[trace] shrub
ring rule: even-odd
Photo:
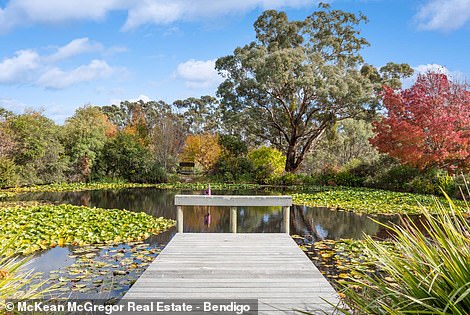
[[[340,171],[338,170],[340,169],[328,166],[321,170],[321,172],[312,176],[313,178],[314,183],[318,185],[336,185],[335,178],[336,174]]]
[[[369,178],[365,181],[365,185],[368,187],[384,189],[396,190],[400,191],[407,190],[404,184],[413,180],[417,176],[419,175],[419,171],[411,166],[398,164],[399,165],[394,165],[387,169],[380,171],[374,176]]]
[[[246,157],[236,157],[224,155],[217,162],[214,167],[214,170],[212,174],[218,180],[226,182],[236,182],[247,181],[249,182],[255,180],[254,175],[256,170],[251,160]]]
[[[314,183],[314,179],[312,176],[303,174],[299,174],[289,173],[288,172],[276,177],[272,177],[269,181],[270,184],[289,186],[294,185],[313,185]]]
[[[388,227],[394,234],[395,250],[392,251],[380,241],[375,241],[370,237],[366,237],[366,254],[374,260],[381,269],[381,274],[369,274],[359,271],[364,280],[348,283],[356,286],[356,290],[347,286],[343,292],[346,297],[346,302],[352,309],[342,311],[345,314],[467,314],[470,307],[470,270],[468,262],[470,255],[470,240],[469,235],[470,225],[466,217],[470,208],[459,210],[447,196],[448,206],[438,205],[438,213],[433,216],[427,208],[422,208],[423,225],[409,223],[402,226],[393,225]]]
[[[157,163],[151,163],[150,161],[148,168],[140,177],[136,179],[136,182],[151,183],[163,183],[168,181],[168,175],[166,169]]]
[[[185,145],[182,152],[180,156],[181,161],[190,162],[194,162],[201,167],[204,173],[207,173],[213,169],[213,167],[218,160],[222,152],[222,148],[219,144],[219,140],[218,135],[206,134],[200,135],[189,135],[186,139]]]
[[[97,180],[104,178],[122,179],[126,181],[139,183],[143,182],[158,183],[163,182],[167,180],[166,170],[156,162],[148,148],[138,142],[135,136],[123,133],[119,133],[117,136],[106,143],[98,159],[93,168],[92,175],[92,179]]]
[[[14,161],[5,157],[0,156],[0,188],[12,187],[17,185],[19,178],[18,172],[18,168],[14,162]]]
[[[274,148],[266,147],[261,147],[261,148],[253,150],[249,152],[248,157],[256,169],[255,174],[255,178],[257,182],[262,183],[266,183],[272,178],[281,175],[284,171],[286,161],[286,157],[278,150]]]
[[[355,169],[351,169],[343,168],[340,169],[336,168],[328,167],[323,169],[321,173],[313,176],[312,180],[316,185],[343,186],[358,187],[363,185],[365,178],[362,174],[356,172]]]
[[[225,154],[235,156],[243,156],[247,154],[248,150],[247,144],[242,140],[238,137],[233,135],[220,135],[219,138],[219,145],[221,145]]]
[[[334,180],[336,184],[342,186],[357,187],[362,186],[365,179],[364,178],[360,176],[355,174],[348,170],[344,170],[339,172],[334,176]]]
[[[434,169],[429,171],[421,174],[405,185],[409,191],[428,194],[433,194],[440,195],[442,191],[452,196],[457,196],[459,191],[458,186],[456,182],[452,176],[448,175],[445,171]]]

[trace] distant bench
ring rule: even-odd
[[[194,172],[195,163],[193,162],[180,162],[179,164],[179,168],[178,170],[180,174],[189,175],[193,174]]]
[[[237,233],[237,207],[246,206],[254,207],[263,206],[280,206],[283,210],[283,219],[281,228],[281,232],[289,234],[290,232],[290,208],[292,205],[292,196],[245,196],[223,195],[175,195],[175,205],[177,208],[177,233],[183,233],[183,206],[213,206],[230,207],[231,211],[230,219],[231,233]]]

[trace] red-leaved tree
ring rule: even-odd
[[[430,72],[418,76],[416,83],[409,89],[396,91],[389,87],[383,87],[383,102],[387,110],[387,116],[374,124],[375,137],[370,140],[371,144],[377,147],[380,152],[387,153],[391,156],[397,158],[403,163],[423,169],[428,169],[434,167],[445,169],[450,172],[460,169],[468,171],[470,167],[470,94],[467,84],[454,83],[444,74]]]

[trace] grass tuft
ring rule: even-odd
[[[376,261],[381,270],[380,274],[362,274],[362,280],[346,283],[343,292],[350,309],[342,309],[343,314],[467,314],[470,309],[470,225],[468,220],[469,208],[467,203],[464,207],[456,206],[453,201],[446,195],[447,205],[437,201],[431,212],[427,207],[421,206],[421,213],[424,219],[422,224],[417,224],[410,221],[402,226],[395,225],[387,227],[396,234],[394,240],[397,251],[391,252],[379,241],[374,240],[370,237],[366,237],[366,254]],[[356,289],[351,289],[351,284],[356,285]]]
[[[24,258],[14,256],[7,253],[11,246],[7,245],[2,247],[0,250],[0,315],[3,311],[5,306],[5,299],[16,299],[20,300],[41,298],[48,290],[42,288],[43,282],[39,282],[33,283],[33,279],[36,277],[32,270],[24,270],[25,265],[29,262],[29,258],[22,257]]]

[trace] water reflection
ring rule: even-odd
[[[93,207],[126,209],[132,211],[143,211],[156,217],[176,218],[174,199],[175,194],[200,194],[200,192],[162,190],[153,188],[137,188],[135,189],[73,192],[32,193],[19,196],[19,200],[42,200],[57,203],[67,203]],[[339,211],[333,211],[327,208],[314,208],[302,206],[292,206],[291,211],[291,219],[290,226],[291,234],[304,235],[311,235],[315,239],[339,239],[344,238],[361,239],[365,235],[379,236],[385,233],[385,229],[365,215]],[[222,207],[201,207],[183,207],[184,215],[184,232],[230,233],[230,209]],[[282,219],[282,211],[280,207],[239,207],[237,213],[238,233],[276,233],[281,231]],[[266,194],[266,191],[214,191],[213,194]],[[374,219],[383,222],[390,222],[398,223],[399,218],[391,216],[375,216]],[[207,221],[207,213],[210,213],[210,225]],[[269,192],[273,194],[280,194],[277,192]]]
[[[174,204],[174,194],[202,194],[198,192],[160,190],[152,188],[139,188],[137,189],[72,192],[31,193],[18,196],[20,201],[35,200],[57,203],[66,203],[93,207],[126,209],[132,211],[143,211],[156,217],[176,218],[176,208]],[[368,216],[347,212],[335,211],[325,208],[313,208],[302,206],[292,206],[290,216],[290,234],[307,235],[309,240],[352,238],[357,239],[363,238],[364,234],[382,237],[387,233],[385,228],[373,221]],[[69,294],[71,289],[77,296],[91,298],[104,298],[119,297],[126,292],[128,287],[138,278],[146,267],[139,261],[140,270],[129,269],[123,276],[114,274],[114,266],[98,269],[100,263],[118,263],[127,259],[132,263],[136,253],[141,256],[133,247],[120,244],[116,255],[123,251],[124,258],[109,258],[107,250],[100,250],[92,262],[85,261],[88,265],[82,269],[92,269],[91,274],[100,276],[98,287],[82,288],[74,287],[73,283],[64,282],[65,287],[60,288]],[[36,253],[28,266],[39,272],[44,273],[41,279],[51,281],[56,284],[63,277],[70,277],[71,268],[81,262],[72,246],[62,248],[58,247]],[[283,217],[281,207],[238,207],[237,212],[237,233],[277,233],[281,231]],[[213,233],[230,232],[230,209],[222,207],[200,207],[184,207],[184,232],[206,232]],[[162,247],[167,244],[177,231],[173,228],[166,232],[151,237],[145,241],[149,249]],[[280,192],[252,191],[214,191],[213,194],[280,194]],[[391,221],[398,222],[398,217],[378,216],[373,219],[383,222]],[[210,223],[206,218],[210,212]],[[54,272],[55,280],[51,278]]]

